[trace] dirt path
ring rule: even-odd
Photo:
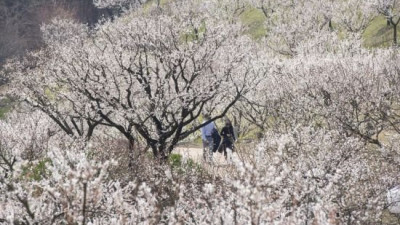
[[[202,163],[203,161],[203,150],[202,148],[186,147],[179,147],[175,149],[173,153],[176,153],[182,155],[183,158],[189,158],[195,161],[195,162]],[[213,154],[213,156],[214,164],[219,165],[227,165],[227,163],[225,159],[223,154],[217,152]]]

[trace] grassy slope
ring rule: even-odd
[[[386,47],[391,46],[393,39],[393,29],[391,26],[387,26],[386,19],[382,16],[377,16],[366,29],[363,34],[364,44],[365,47]],[[264,24],[265,17],[261,10],[253,8],[245,10],[241,15],[240,20],[248,27],[247,33],[251,35],[254,39],[259,39],[266,35],[266,28]],[[398,36],[400,40],[400,25],[398,29]]]
[[[0,119],[3,119],[5,117],[6,113],[10,111],[12,108],[12,100],[6,97],[4,98],[0,98]]]
[[[393,30],[392,26],[387,26],[386,21],[386,19],[382,16],[377,16],[366,29],[363,34],[364,44],[365,47],[387,47],[392,45],[393,39]],[[400,36],[400,32],[398,29],[398,33]]]
[[[266,28],[264,23],[265,19],[265,17],[261,10],[253,8],[245,10],[242,14],[241,13],[240,19],[243,24],[247,26],[247,33],[252,37],[255,39],[259,39],[266,35]]]

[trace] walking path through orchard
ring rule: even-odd
[[[198,163],[204,162],[203,161],[203,150],[202,148],[194,147],[178,147],[174,150],[173,154],[174,153],[182,155],[183,158],[189,158],[193,160]],[[214,164],[219,165],[226,165],[227,163],[222,153],[217,152],[213,154],[213,156]]]

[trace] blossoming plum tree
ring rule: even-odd
[[[59,114],[74,111],[77,115],[69,116],[72,127],[81,134],[78,124],[73,118],[82,118],[86,121],[89,135],[97,125],[101,124],[117,128],[131,143],[134,141],[133,130],[144,139],[155,155],[163,158],[170,153],[178,142],[199,129],[198,118],[203,112],[214,114],[213,120],[223,117],[229,109],[249,88],[254,79],[251,60],[254,49],[252,40],[240,34],[240,25],[222,22],[206,8],[194,2],[184,7],[178,2],[172,3],[161,12],[156,7],[149,12],[132,12],[124,17],[99,25],[95,32],[89,35],[81,28],[78,37],[71,32],[67,35],[59,35],[53,26],[44,27],[44,33],[62,38],[72,36],[66,41],[61,41],[54,37],[49,44],[49,48],[32,55],[36,62],[32,69],[22,67],[15,81],[15,93],[55,118],[51,111],[57,108]],[[65,121],[57,118],[57,122],[67,133],[71,133]],[[58,24],[61,30],[63,24]]]

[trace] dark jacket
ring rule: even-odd
[[[213,152],[216,152],[218,149],[220,145],[221,141],[221,137],[218,132],[217,129],[214,128],[212,131],[211,136],[213,140]]]
[[[222,144],[224,152],[226,152],[226,148],[231,148],[229,149],[233,150],[233,143],[236,141],[234,133],[233,126],[231,125],[225,125],[222,129],[220,135],[221,133],[222,139],[223,137]]]

